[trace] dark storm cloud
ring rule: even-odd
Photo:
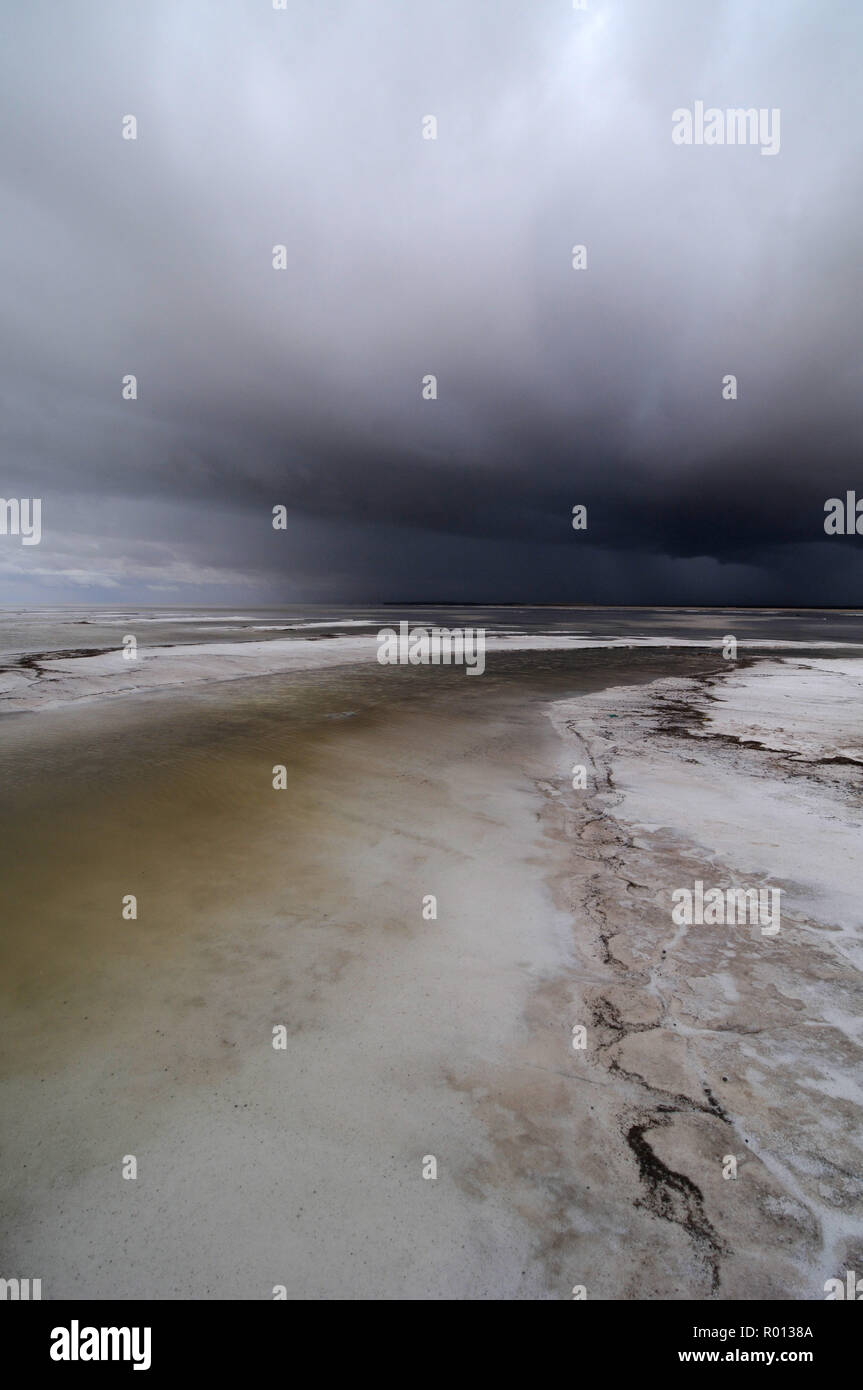
[[[860,465],[860,128],[856,115],[863,14],[855,4],[590,2],[581,12],[564,0],[292,1],[283,13],[262,0],[227,6],[179,0],[59,8],[36,1],[7,18],[3,39],[2,350],[3,494],[43,496],[45,540],[30,551],[3,549],[0,566],[17,596],[89,582],[139,597],[172,586],[189,596],[425,597],[688,601],[861,602],[857,541],[824,538],[823,500],[863,483]],[[671,112],[701,99],[711,106],[781,109],[781,152],[672,145]],[[289,508],[289,531],[273,534],[268,515],[277,502]],[[120,377],[136,373],[141,399],[121,402]],[[588,532],[570,530],[574,502],[588,504]],[[588,246],[588,270],[572,271],[572,244]],[[438,401],[420,399],[424,374],[438,376]],[[721,379],[738,376],[739,400],[721,400]],[[124,114],[137,116],[138,141],[120,139]],[[272,246],[287,246],[288,270],[272,270]],[[437,141],[420,138],[425,114],[439,120]]]

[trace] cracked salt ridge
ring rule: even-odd
[[[726,1113],[703,1079],[712,1055],[687,1057],[687,1070],[699,1074],[708,1106],[647,1079],[657,1059],[648,1050],[640,1064],[645,1075],[609,1059],[608,1070],[644,1088],[643,1105],[623,1123],[647,1195],[638,1201],[658,1217],[684,1228],[711,1269],[711,1294],[720,1293],[724,1257],[734,1260],[735,1250],[706,1215],[703,1192],[688,1175],[665,1164],[644,1136],[663,1131],[682,1107],[713,1115],[731,1127],[728,1146],[736,1139],[756,1157],[781,1191],[762,1197],[761,1213],[784,1214],[790,1233],[785,1242],[805,1250],[799,1212],[813,1221],[820,1241],[814,1281],[804,1263],[804,1289],[791,1289],[790,1297],[822,1297],[823,1279],[854,1262],[863,1250],[859,1150],[853,1146],[849,1111],[859,1124],[860,1094],[852,1069],[860,1064],[856,1017],[832,1006],[831,993],[850,991],[858,982],[851,960],[859,959],[863,870],[856,852],[861,787],[829,764],[857,762],[861,752],[859,731],[852,725],[863,682],[863,662],[795,659],[730,670],[704,679],[666,678],[646,687],[620,687],[549,708],[554,728],[568,741],[576,733],[581,745],[576,756],[593,764],[599,818],[613,817],[627,833],[613,832],[607,842],[618,851],[601,869],[615,867],[628,893],[635,871],[627,872],[626,851],[643,859],[651,841],[636,838],[638,831],[679,840],[682,854],[702,865],[694,871],[707,878],[714,866],[717,883],[741,883],[778,866],[786,884],[784,956],[775,953],[769,988],[785,1005],[762,1021],[758,999],[767,999],[758,967],[749,975],[740,967],[740,988],[727,970],[713,972],[723,1000],[737,1006],[742,996],[760,1026],[727,1031],[762,1036],[742,1054],[776,1069],[759,1094],[752,1077],[766,1080],[751,1066],[745,1076],[752,1113]],[[608,914],[595,887],[587,909],[598,925],[605,963],[616,967],[630,991],[640,985],[659,1008],[659,1021],[627,1024],[606,997],[594,1005],[594,1024],[612,1034],[597,1050],[600,1054],[634,1034],[663,1030],[675,1008],[684,1014],[693,1007],[683,993],[687,985],[708,986],[711,976],[675,982],[679,995],[669,997],[662,973],[674,973],[676,951],[685,942],[684,964],[690,973],[693,952],[716,950],[716,934],[694,939],[686,926],[674,932],[647,974],[626,967],[611,948],[623,925],[609,932]],[[782,1087],[800,1097],[802,1139],[787,1156]],[[716,1030],[671,1024],[690,1051]],[[826,1076],[814,1033],[834,1034],[832,1073]],[[771,840],[764,833],[764,798],[771,798]],[[661,882],[658,875],[652,886],[660,899],[678,885]],[[809,1010],[796,1039],[793,1007]],[[770,756],[749,768],[753,743]],[[689,756],[688,740],[701,741],[700,759]],[[786,723],[777,732],[769,714],[778,710]],[[850,1149],[854,1169],[836,1158]],[[817,922],[836,934],[824,943]]]
[[[0,670],[0,712],[21,712],[94,698],[138,693],[153,689],[376,661],[378,645],[376,635],[332,635],[325,632],[313,637],[154,646],[140,645],[135,660],[125,660],[122,649],[33,653]],[[615,648],[673,648],[720,649],[720,641],[671,637],[590,637],[579,634],[487,634],[486,651],[513,651]],[[798,649],[800,644],[789,641],[743,640],[737,646],[761,650]],[[807,649],[849,651],[848,643],[806,643]]]
[[[846,749],[849,762],[863,762],[863,741],[856,725],[863,684],[863,659],[839,661],[786,660],[766,662],[707,681],[669,678],[645,687],[624,687],[554,706],[553,723],[562,733],[574,714],[581,729],[588,718],[599,748],[610,737],[618,745],[611,760],[611,781],[617,804],[603,809],[635,829],[668,830],[689,840],[698,832],[710,858],[729,858],[742,878],[760,875],[793,883],[804,891],[806,910],[820,909],[821,919],[835,927],[835,918],[849,922],[848,943],[859,941],[863,920],[863,862],[860,855],[859,805],[862,785],[852,772],[850,782],[819,780],[817,764],[833,761],[836,748]],[[741,772],[708,747],[715,734],[744,754],[756,728],[765,736],[761,746],[774,755]],[[774,708],[783,723],[782,747],[772,747],[764,709]],[[710,761],[694,773],[686,758],[696,752]],[[616,713],[620,723],[599,732],[607,710]],[[811,673],[816,667],[819,695],[814,713]],[[797,673],[804,681],[795,693]],[[687,711],[695,717],[681,721]]]

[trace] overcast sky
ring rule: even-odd
[[[595,0],[582,12],[568,0],[288,0],[284,11],[267,0],[7,0],[0,35],[0,259],[0,496],[42,498],[42,544],[0,535],[0,602],[229,603],[410,601],[863,604],[863,537],[825,537],[824,500],[863,485],[863,230],[861,224],[863,6],[856,0]],[[780,109],[780,149],[673,144],[672,111],[709,106]],[[572,505],[587,505],[587,530],[572,530]],[[121,399],[125,374],[137,375],[138,400]],[[587,246],[587,269],[572,269],[573,245]],[[737,375],[738,399],[722,399],[725,375]],[[273,530],[272,507],[287,507],[287,530]],[[437,376],[437,400],[421,398],[425,375]],[[137,140],[122,139],[124,116],[136,116]],[[277,244],[287,247],[287,269],[272,268]],[[427,115],[437,118],[437,140],[422,138]]]

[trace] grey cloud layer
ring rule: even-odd
[[[267,597],[455,597],[674,601],[861,602],[863,593],[854,541],[830,547],[821,530],[823,498],[863,482],[860,467],[860,126],[856,116],[863,23],[857,4],[591,2],[585,13],[558,3],[293,1],[284,13],[262,0],[226,7],[195,3],[92,3],[65,10],[36,1],[8,16],[3,37],[2,320],[3,493],[44,497],[45,539],[37,557],[1,556],[38,593],[53,565],[60,583],[84,565],[140,598],[166,568],[189,594],[249,583]],[[671,143],[671,111],[694,103],[781,108],[781,154],[766,160],[756,148],[680,148]],[[574,501],[589,504],[589,533],[575,539],[567,520]],[[280,502],[292,513],[288,535],[268,533],[267,511]],[[723,403],[719,384],[726,371],[739,376],[740,400]],[[418,384],[427,371],[438,375],[440,399],[423,403]],[[136,372],[141,399],[123,404],[118,383]],[[572,243],[588,245],[588,271],[570,269]],[[138,117],[138,141],[119,138],[124,114]],[[288,270],[271,269],[273,244],[288,246]],[[421,140],[421,117],[438,118],[438,141]],[[73,512],[75,530],[51,521]]]

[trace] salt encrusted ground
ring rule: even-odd
[[[863,1266],[860,1124],[860,737],[854,704],[862,663],[800,658],[731,667],[716,654],[668,653],[666,669],[690,672],[643,684],[637,654],[609,653],[577,699],[548,703],[534,677],[521,688],[469,679],[421,702],[368,705],[341,695],[311,733],[292,739],[277,717],[292,687],[250,684],[64,705],[12,720],[28,794],[5,782],[5,941],[6,1142],[0,1182],[5,1262],[23,1277],[42,1277],[44,1297],[265,1297],[283,1283],[291,1297],[566,1298],[581,1284],[591,1298],[823,1298],[823,1280]],[[755,927],[673,927],[670,892],[699,878],[721,886],[775,884],[784,889],[780,935],[764,939]],[[139,923],[122,924],[117,904],[135,885],[142,896]],[[288,792],[271,790],[273,747],[290,770]],[[288,1052],[272,1051],[271,1028],[288,1025]],[[438,895],[438,921],[422,920],[423,894]],[[138,1181],[120,1178],[125,1153],[139,1157]],[[422,1156],[438,1156],[438,1181],[422,1181]],[[571,788],[572,764],[587,766],[588,788]],[[725,1156],[738,1157],[738,1179],[722,1180]],[[315,664],[344,641],[313,643]],[[570,1046],[576,1024],[587,1027],[587,1048]]]
[[[587,763],[594,791],[579,806],[577,793],[553,794],[557,833],[574,847],[574,873],[561,881],[561,901],[592,930],[577,935],[583,962],[572,1009],[588,1026],[590,1045],[568,1066],[613,1102],[605,1156],[623,1190],[633,1161],[640,1172],[637,1201],[656,1218],[648,1227],[628,1216],[622,1226],[633,1267],[627,1289],[665,1297],[818,1298],[826,1279],[860,1267],[863,1254],[863,1156],[861,1152],[861,965],[863,961],[863,862],[859,853],[863,743],[859,715],[863,662],[793,659],[716,672],[715,677],[609,690],[555,706],[552,720],[570,745],[566,763]],[[782,926],[777,937],[764,937],[756,926],[673,926],[670,893],[697,880],[715,886],[782,886]],[[609,1287],[593,1248],[587,1282]],[[724,1156],[737,1157],[738,1179],[722,1179]]]

